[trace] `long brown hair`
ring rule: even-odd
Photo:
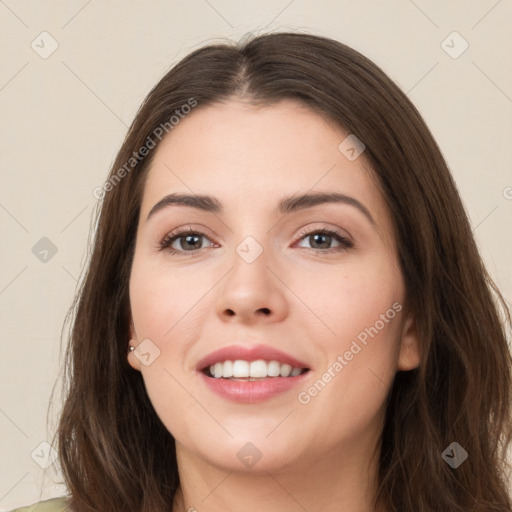
[[[71,324],[64,379],[66,396],[56,437],[63,475],[71,494],[70,505],[75,512],[168,512],[179,482],[174,439],[154,412],[141,375],[127,364],[130,319],[129,282],[140,205],[147,170],[155,149],[140,157],[140,147],[159,144],[158,129],[172,134],[171,116],[188,104],[196,109],[237,96],[261,106],[285,99],[298,99],[348,132],[356,135],[367,146],[363,156],[370,166],[389,206],[397,237],[398,256],[406,288],[406,305],[415,315],[422,356],[418,369],[397,373],[389,393],[379,463],[376,501],[398,512],[505,512],[512,508],[506,485],[508,467],[505,456],[512,437],[511,397],[512,359],[505,334],[510,322],[510,311],[485,269],[475,243],[468,218],[444,158],[417,109],[380,68],[359,53],[337,41],[318,36],[295,33],[265,34],[240,43],[214,44],[193,51],[166,74],[145,99],[116,158],[98,204],[97,223],[86,273],[67,319]],[[468,459],[455,469],[443,460],[442,453],[454,441],[468,452]]]

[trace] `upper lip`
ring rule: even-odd
[[[231,345],[214,351],[210,353],[198,362],[196,367],[197,371],[201,371],[218,362],[223,362],[229,360],[243,360],[251,362],[256,360],[277,361],[282,364],[288,364],[295,368],[309,368],[306,364],[286,353],[273,347],[264,345],[247,346],[245,345]]]

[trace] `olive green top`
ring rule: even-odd
[[[10,512],[66,512],[67,498],[55,498],[50,500],[41,501],[32,505],[27,506],[14,509]]]

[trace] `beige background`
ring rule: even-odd
[[[130,2],[93,0],[40,2],[0,0],[0,64],[1,157],[0,221],[2,241],[0,272],[0,298],[2,349],[0,400],[0,511],[63,493],[63,489],[52,482],[52,465],[42,494],[43,471],[40,465],[48,459],[46,417],[49,396],[59,369],[61,326],[84,265],[91,215],[96,202],[91,191],[103,181],[131,121],[144,96],[170,66],[192,50],[208,42],[264,30],[299,30],[333,37],[356,48],[379,64],[407,93],[423,115],[442,148],[458,184],[486,264],[508,300],[512,301],[512,249],[511,232],[512,208],[512,61],[511,0],[456,2],[414,0],[380,1],[288,0],[269,1],[199,0]],[[43,263],[32,251],[33,246],[46,236],[58,250]],[[464,39],[470,47],[457,58],[452,58],[463,49]],[[463,39],[451,35],[442,46],[442,42],[455,30]],[[52,44],[59,47],[50,55]]]

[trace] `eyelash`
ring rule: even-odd
[[[319,252],[323,254],[328,254],[341,251],[345,251],[352,248],[354,244],[350,240],[337,230],[328,228],[322,228],[314,230],[303,230],[300,234],[299,241],[307,236],[311,236],[317,234],[325,234],[333,238],[341,244],[339,246],[326,249],[304,248],[315,252]],[[179,253],[188,253],[195,254],[205,248],[188,251],[175,250],[170,247],[174,241],[187,235],[197,235],[208,238],[205,233],[189,228],[187,229],[182,229],[169,233],[159,244],[159,250],[168,252],[172,255]]]

